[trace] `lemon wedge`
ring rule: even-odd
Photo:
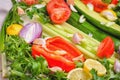
[[[109,9],[107,10],[103,10],[101,13],[101,15],[110,21],[115,21],[117,19],[117,15],[116,14],[113,10]]]
[[[68,73],[67,78],[70,80],[91,80],[91,75],[90,75],[81,68],[77,68],[72,70]]]
[[[7,27],[7,31],[6,31],[8,35],[18,35],[20,31],[20,30],[24,27],[18,24],[11,24],[11,25]]]
[[[85,70],[83,71],[87,71],[85,72],[90,73],[90,70],[95,69],[97,71],[97,75],[100,76],[102,76],[106,74],[106,69],[99,61],[91,59],[87,59],[84,63],[83,69]]]

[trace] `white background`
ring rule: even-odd
[[[10,9],[12,6],[11,0],[0,0],[0,29],[1,27],[7,13]]]
[[[2,24],[6,16],[6,15],[12,6],[11,0],[0,0],[0,30],[2,25]],[[1,55],[0,58],[0,80],[3,80],[1,76]],[[5,80],[5,79],[4,78],[4,80]]]

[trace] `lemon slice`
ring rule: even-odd
[[[117,15],[116,14],[113,10],[109,9],[110,10],[103,10],[101,13],[101,15],[111,21],[115,21],[117,19]]]
[[[90,75],[81,68],[77,68],[72,70],[68,73],[67,78],[70,80],[91,80],[91,75]]]
[[[91,69],[95,69],[97,71],[97,75],[100,76],[102,76],[106,74],[106,69],[99,61],[91,59],[87,59],[84,63],[84,66],[83,67],[86,72],[90,72]]]

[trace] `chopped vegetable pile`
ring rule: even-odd
[[[12,0],[13,6],[9,12],[3,24],[2,28],[0,32],[0,52],[2,56],[2,73],[4,78],[8,78],[10,80],[120,80],[120,36],[119,7],[120,1],[116,0],[18,0]]]

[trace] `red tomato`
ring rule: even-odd
[[[114,43],[112,39],[111,40],[111,36],[110,38],[109,36],[105,38],[100,44],[98,48],[97,55],[98,57],[103,58],[110,58],[114,52]]]
[[[65,8],[56,8],[56,10],[55,8],[50,16],[51,19],[53,23],[55,23],[59,24],[64,22],[69,18],[70,14],[70,10],[69,10]]]
[[[84,4],[88,4],[89,3],[93,4],[94,8],[94,9],[96,12],[100,12],[106,9],[107,9],[108,6],[109,5],[103,2],[101,1],[103,0],[81,0]]]
[[[31,5],[36,4],[40,1],[36,0],[21,0],[28,5]]]
[[[53,23],[55,23],[60,24],[64,22],[70,17],[71,11],[67,4],[66,4],[64,0],[51,0],[47,5],[47,10],[50,17]]]
[[[55,8],[65,7],[63,6],[67,7],[65,6],[69,7],[66,5],[65,4],[64,0],[52,0],[48,2],[46,8],[47,6],[47,10],[50,15],[52,11],[53,12],[52,10]]]
[[[85,4],[92,3],[94,1],[92,0],[80,0]]]
[[[112,0],[111,4],[115,4],[115,5],[120,1],[118,0]]]

